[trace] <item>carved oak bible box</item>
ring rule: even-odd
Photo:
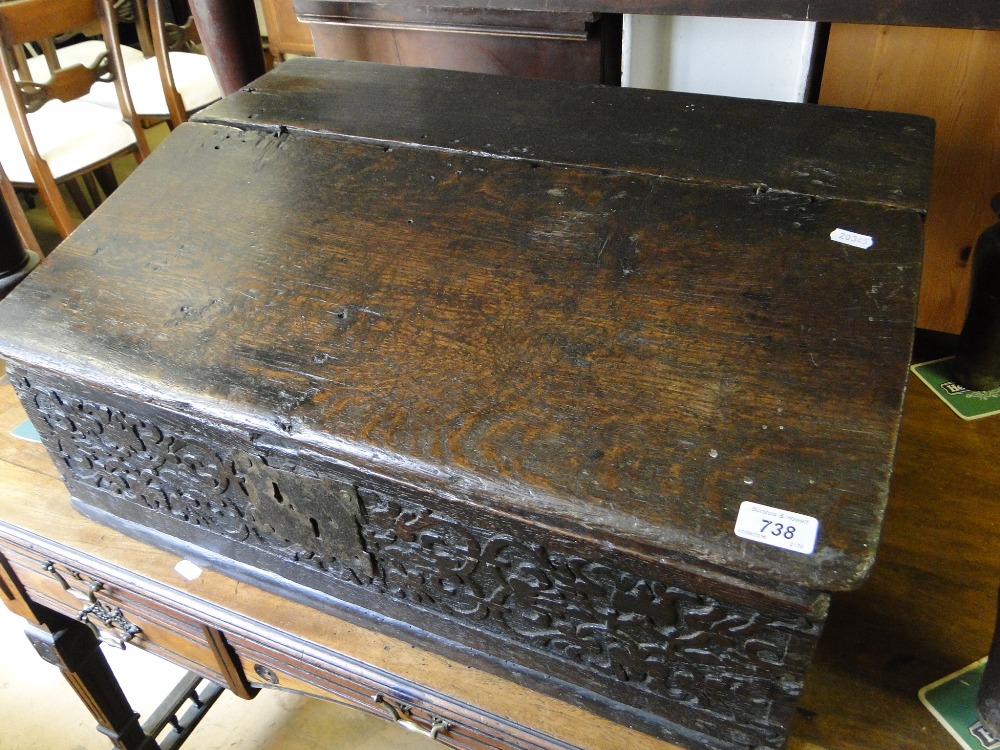
[[[305,59],[291,61],[182,126],[1,306],[0,343],[13,382],[82,512],[155,544],[494,671],[689,748],[780,748],[833,592],[859,586],[873,563],[890,475],[913,327],[933,124],[908,116]]]

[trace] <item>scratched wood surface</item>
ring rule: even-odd
[[[424,142],[323,134],[322,118],[308,113],[271,128],[276,101],[287,95],[303,107],[295,76],[276,76],[273,89],[235,100],[176,132],[107,204],[5,303],[0,340],[8,356],[174,408],[282,435],[354,465],[636,552],[817,588],[850,588],[860,581],[872,563],[886,497],[913,324],[921,242],[920,196],[842,186],[820,196],[798,190],[787,139],[776,117],[770,147],[704,121],[683,150],[670,142],[651,157],[652,134],[605,168],[572,164],[561,140],[510,118],[524,153],[491,153],[475,138],[438,146],[440,112],[428,110]],[[849,165],[852,142],[860,162],[897,155],[898,185],[919,184],[930,139],[926,120],[831,111],[841,126],[879,134],[874,158],[870,141],[850,138],[813,146],[823,164]],[[778,506],[823,519],[816,555],[800,555],[738,539],[732,529],[744,499]],[[626,100],[629,128],[660,133],[662,111],[723,107],[742,134],[760,128],[761,104],[648,94]],[[395,96],[359,85],[335,105],[348,112],[405,99],[406,82],[419,89],[422,73],[401,75]],[[452,75],[453,112],[489,99],[503,79]],[[524,121],[561,122],[581,93],[569,86],[536,103],[549,115]],[[875,236],[871,251],[833,243],[828,234],[839,226]],[[411,127],[412,110],[383,107],[388,134]],[[752,162],[767,164],[769,190],[731,166]],[[296,70],[357,71],[328,61],[308,61]],[[708,168],[691,173],[702,156]]]
[[[302,59],[279,68],[199,115],[200,122],[241,123],[243,127],[299,129],[336,137],[542,163],[624,171],[691,182],[775,190],[811,196],[869,202],[923,211],[928,199],[933,128],[929,118],[789,104],[489,76],[482,79],[462,73],[365,64]]]

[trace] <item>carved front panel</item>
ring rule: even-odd
[[[322,574],[327,594],[363,596],[376,612],[404,603],[411,609],[451,623],[468,633],[467,645],[498,644],[492,656],[508,659],[531,654],[530,666],[643,709],[651,709],[729,743],[747,747],[780,746],[822,618],[771,604],[760,607],[706,593],[692,576],[665,568],[644,568],[590,546],[506,523],[485,529],[488,516],[465,517],[461,509],[421,499],[375,482],[276,456],[204,434],[172,415],[145,408],[141,417],[12,373],[12,379],[46,444],[70,482],[156,514],[166,515]]]

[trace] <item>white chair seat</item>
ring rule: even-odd
[[[136,113],[146,117],[168,117],[169,113],[155,57],[146,58],[140,50],[123,45],[121,49],[130,93]],[[175,84],[187,112],[196,111],[221,98],[222,94],[206,55],[183,52],[170,52],[169,56]],[[75,64],[91,66],[106,50],[102,40],[87,40],[56,50],[61,67],[69,67]],[[96,82],[88,94],[79,100],[118,111],[118,102],[114,84],[110,82]],[[50,74],[45,58],[37,56],[28,59],[28,67],[33,80],[40,83],[49,80]]]
[[[86,40],[81,42],[57,49],[57,57],[62,68],[78,64],[86,66],[92,66],[98,58],[107,51],[104,42],[100,40]],[[40,55],[28,58],[28,68],[34,82],[46,82],[51,76],[45,57]],[[123,45],[120,47],[125,67],[140,63],[146,59],[140,50]]]
[[[63,102],[53,99],[35,113],[28,114],[29,124],[38,149],[57,181],[105,160],[136,143],[135,135],[130,127],[122,121],[120,112],[79,101]],[[6,109],[0,117],[0,163],[12,182],[20,184],[30,184],[34,181]]]
[[[170,52],[169,56],[175,85],[187,112],[200,109],[221,98],[222,94],[206,56],[200,54],[181,52]],[[147,117],[167,117],[169,113],[161,81],[156,58],[152,56],[137,63],[126,63],[126,77],[136,113]],[[98,82],[92,87],[91,92],[80,100],[118,110],[118,105],[114,85],[110,83]]]

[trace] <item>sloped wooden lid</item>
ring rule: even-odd
[[[873,561],[888,489],[913,328],[932,137],[931,122],[915,117],[315,60],[294,60],[180,128],[0,308],[0,349],[8,358],[195,415],[289,436],[307,447],[404,482],[645,555],[809,587],[839,589],[857,585]],[[744,500],[817,518],[820,530],[815,553],[805,555],[737,537],[733,528]],[[832,240],[838,227],[874,238],[868,250]]]

